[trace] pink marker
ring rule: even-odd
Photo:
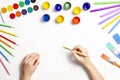
[[[8,70],[5,65],[1,59],[0,57],[0,62],[4,68],[8,75],[10,75],[9,71]]]

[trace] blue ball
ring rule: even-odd
[[[44,14],[42,18],[44,22],[48,22],[50,20],[50,16],[48,14]]]
[[[55,8],[56,11],[60,11],[62,8],[63,7],[59,4],[56,4],[54,8]]]
[[[83,4],[83,9],[85,10],[89,10],[91,6],[90,3],[86,2]]]

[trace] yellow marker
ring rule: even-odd
[[[1,12],[4,13],[8,12],[7,11],[7,10],[4,6],[2,9],[1,7]]]
[[[56,22],[58,23],[62,23],[64,21],[64,17],[61,15],[60,15],[56,17]]]
[[[0,32],[5,33],[12,36],[17,37],[16,34],[11,33],[3,30],[0,30]]]
[[[14,10],[13,9],[13,8],[10,4],[8,7],[7,5],[7,10],[10,11]]]
[[[73,10],[73,14],[77,15],[80,14],[81,10],[81,8],[79,7],[75,7]]]
[[[117,20],[120,19],[120,15],[119,15],[113,19],[105,25],[102,29],[104,29],[110,25]]]
[[[50,3],[49,2],[45,2],[42,4],[42,8],[46,10],[50,8]]]
[[[9,46],[11,45],[7,43],[1,39],[0,38],[0,42],[1,42],[12,49],[15,49],[11,46]]]
[[[87,56],[89,55],[86,54],[82,54],[79,52],[77,52],[78,55],[86,57]],[[72,51],[72,49],[65,47],[64,45],[63,48],[68,50],[71,51]]]

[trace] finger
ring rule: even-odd
[[[78,45],[76,46],[71,50],[75,50],[81,52],[82,52],[80,48],[82,48]]]
[[[39,57],[40,56],[34,56],[36,57],[32,57],[28,60],[28,64],[33,65],[34,65],[36,61]]]
[[[36,59],[36,60],[34,64],[35,68],[37,68],[37,66],[38,66],[40,62],[39,61],[40,58]]]
[[[76,53],[76,51],[72,51],[74,57],[78,60],[79,60],[81,56]]]

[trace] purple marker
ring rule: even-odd
[[[116,13],[107,18],[103,20],[98,23],[100,25],[105,22],[119,14],[120,14],[120,11]]]
[[[113,10],[101,15],[100,17],[103,17],[113,13],[120,10],[120,8],[116,8],[118,9]]]
[[[91,12],[95,12],[104,10],[117,7],[120,7],[120,4],[115,5],[106,7],[105,7],[92,10],[89,11]]]

